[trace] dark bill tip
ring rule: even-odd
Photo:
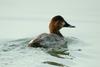
[[[68,26],[71,28],[75,28],[75,26]]]

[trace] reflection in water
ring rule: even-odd
[[[68,55],[69,57],[69,52],[65,51],[58,51],[54,50],[46,52],[52,56],[60,58],[64,58],[63,59],[65,58],[61,56],[64,55]]]
[[[61,67],[70,67],[63,64],[51,61],[46,61],[42,63],[47,64],[48,64]]]

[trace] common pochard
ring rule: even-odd
[[[43,33],[36,38],[31,40],[28,45],[30,47],[42,47],[49,48],[50,47],[51,48],[64,46],[66,42],[63,35],[60,33],[60,29],[64,27],[68,27],[73,28],[76,26],[73,26],[67,23],[62,16],[58,15],[56,16],[55,16],[52,18],[50,23],[49,26],[50,33],[46,34],[48,33]]]

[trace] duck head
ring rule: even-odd
[[[73,26],[67,23],[62,16],[58,15],[52,18],[50,23],[49,26],[50,33],[58,34],[58,35],[62,36],[62,35],[59,31],[60,29],[64,27],[75,28],[75,26]]]

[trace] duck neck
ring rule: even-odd
[[[57,32],[50,31],[50,33],[56,34],[60,36],[60,37],[64,37],[63,36],[60,32],[61,31],[55,31]]]

